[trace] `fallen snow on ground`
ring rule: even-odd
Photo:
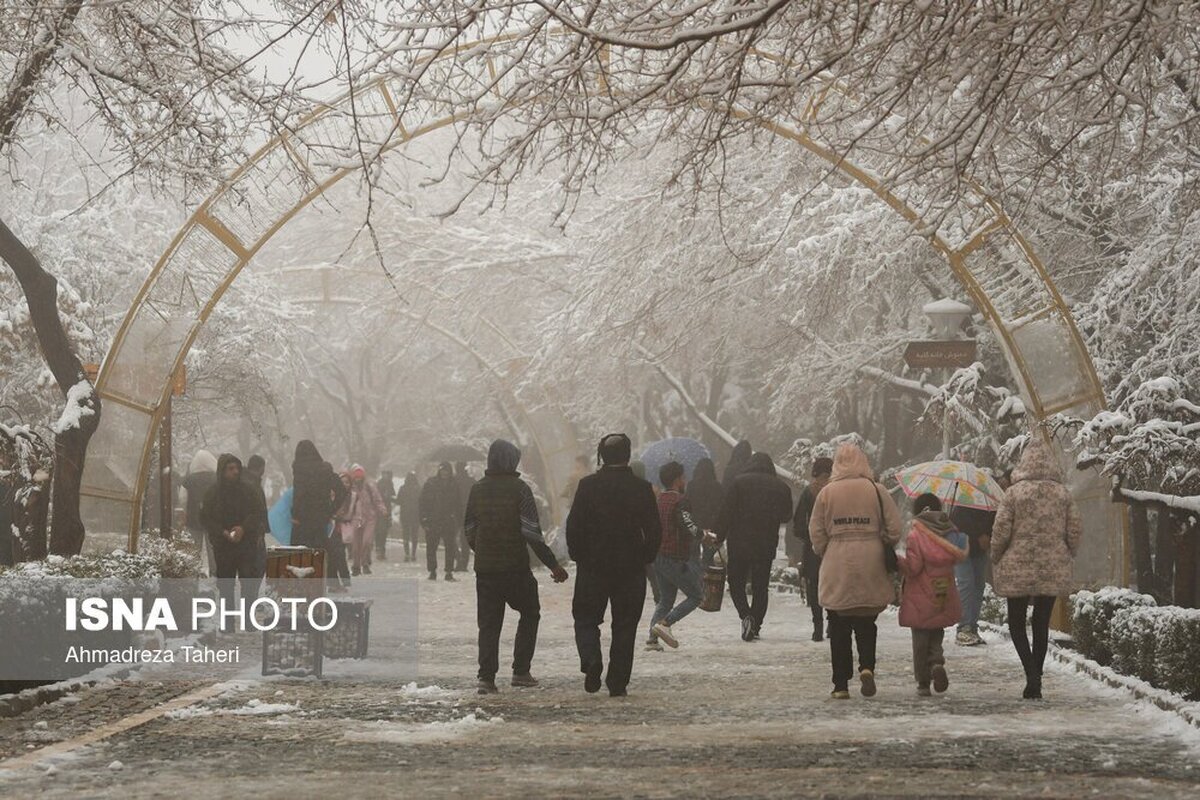
[[[168,712],[166,716],[171,719],[184,720],[199,717],[205,717],[226,715],[241,716],[259,716],[284,714],[299,711],[299,706],[285,703],[266,703],[258,699],[252,699],[244,706],[232,709],[214,708],[203,706],[192,706]]]
[[[501,717],[483,717],[473,712],[455,720],[424,723],[408,723],[376,722],[347,729],[343,736],[344,741],[366,743],[415,744],[434,744],[448,742],[504,722]]]

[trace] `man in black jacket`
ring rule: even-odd
[[[735,478],[725,496],[715,533],[716,544],[728,541],[728,579],[730,595],[742,621],[742,637],[745,642],[757,639],[767,610],[770,569],[778,548],[779,530],[791,517],[793,511],[790,487],[776,474],[774,463],[768,453],[753,453],[747,468]],[[752,604],[747,602],[746,587],[748,577],[752,588]]]
[[[375,533],[375,553],[380,561],[386,561],[386,542],[392,526],[392,515],[396,500],[396,492],[393,473],[389,470],[383,470],[377,484],[380,496],[386,508],[386,512],[377,522]]]
[[[638,626],[642,615],[646,590],[645,566],[655,560],[661,541],[661,527],[654,492],[649,483],[635,476],[630,468],[631,442],[625,434],[613,434],[602,438],[597,452],[603,465],[597,472],[581,479],[565,526],[570,557],[578,564],[573,610],[576,642],[585,679],[585,690],[592,694],[600,689],[603,666],[599,628],[607,606],[612,604],[611,641],[608,670],[605,681],[611,696],[626,696],[631,673]]]
[[[517,471],[521,453],[516,446],[504,440],[496,440],[490,446],[485,477],[472,485],[467,501],[463,527],[467,544],[475,554],[479,663],[478,694],[496,694],[495,676],[499,668],[499,645],[506,604],[519,614],[514,651],[511,686],[530,687],[539,685],[530,673],[540,618],[540,605],[537,582],[530,569],[529,548],[550,569],[556,584],[565,581],[568,576],[544,541],[533,493]]]
[[[328,542],[328,528],[335,512],[343,503],[349,491],[327,462],[326,463],[311,440],[301,440],[296,447],[293,464],[292,530],[291,545],[327,550]],[[327,573],[331,564],[325,563]]]
[[[806,598],[812,614],[813,628],[812,641],[819,642],[824,640],[823,610],[819,602],[819,576],[821,559],[813,550],[809,528],[809,522],[817,496],[831,478],[833,462],[831,458],[823,457],[814,460],[812,471],[812,480],[800,494],[793,519],[792,534],[800,546],[800,565],[805,582]]]
[[[247,607],[256,599],[262,574],[259,570],[258,547],[263,534],[264,507],[259,492],[243,480],[241,462],[236,456],[226,453],[218,458],[217,483],[209,489],[204,498],[199,513],[213,550],[218,588],[223,598],[232,602],[234,591],[234,579],[240,579],[243,599]]]
[[[429,479],[422,488],[419,502],[421,523],[426,533],[428,580],[437,580],[437,550],[440,542],[445,547],[445,580],[454,581],[453,572],[456,565],[457,542],[463,517],[463,500],[459,484],[454,477],[451,466],[448,462],[441,462],[437,474]]]

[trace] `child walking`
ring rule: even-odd
[[[962,616],[962,607],[955,583],[954,567],[968,556],[968,541],[966,535],[955,528],[936,495],[926,493],[916,498],[913,507],[914,518],[906,542],[906,552],[898,555],[899,566],[904,579],[899,618],[900,625],[912,629],[913,661],[918,696],[931,696],[931,682],[934,691],[945,692],[949,683],[942,646],[945,628],[956,624]]]

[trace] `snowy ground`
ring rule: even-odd
[[[809,613],[795,595],[774,595],[761,642],[741,643],[731,606],[719,614],[696,613],[676,627],[683,646],[677,651],[638,653],[628,699],[584,694],[573,646],[569,587],[542,580],[543,619],[535,671],[543,687],[476,697],[473,582],[421,583],[420,680],[390,679],[386,613],[373,618],[372,658],[365,663],[332,662],[328,681],[235,680],[210,697],[90,744],[72,748],[73,737],[198,686],[143,684],[104,686],[0,724],[0,796],[224,797],[529,796],[1044,796],[1195,797],[1200,790],[1200,733],[1168,714],[1053,665],[1046,679],[1046,702],[1033,704],[1020,700],[1020,671],[1010,646],[1000,640],[985,648],[948,648],[951,690],[945,697],[918,699],[912,683],[908,634],[889,616],[882,617],[878,697],[843,702],[829,700],[828,649],[810,641]],[[390,563],[381,571],[390,576],[424,577],[416,566]],[[45,744],[65,741],[62,752],[39,759],[29,756]]]

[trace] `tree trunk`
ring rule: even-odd
[[[1136,575],[1137,588],[1141,593],[1155,594],[1157,583],[1154,573],[1150,543],[1148,511],[1143,504],[1131,504],[1129,508],[1131,517],[1131,535]]]
[[[1181,531],[1174,541],[1177,555],[1175,566],[1174,583],[1174,599],[1175,605],[1191,608],[1196,607],[1197,573],[1196,539],[1195,528],[1190,525],[1188,530]]]
[[[1174,566],[1176,551],[1175,533],[1176,529],[1175,521],[1170,511],[1166,508],[1158,508],[1157,517],[1155,549],[1155,571],[1159,584],[1163,589],[1164,593],[1173,586]]]
[[[78,417],[78,423],[65,427],[55,435],[55,464],[52,477],[51,506],[50,553],[73,556],[81,551],[85,530],[80,517],[80,497],[79,492],[88,443],[99,424],[101,409],[100,399],[92,389],[62,325],[57,308],[57,279],[44,270],[37,259],[0,219],[0,256],[12,269],[22,289],[43,356],[68,404],[79,406],[70,412]],[[81,390],[71,391],[81,384]]]

